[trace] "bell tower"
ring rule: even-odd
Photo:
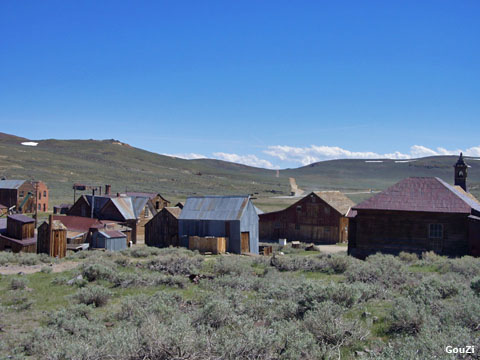
[[[466,182],[467,176],[467,169],[468,167],[463,158],[463,154],[461,153],[455,165],[454,164],[455,171],[454,180],[455,178],[454,184],[463,188],[464,191],[467,191],[467,186]]]

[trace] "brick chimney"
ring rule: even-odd
[[[105,195],[110,195],[111,193],[111,185],[107,184],[105,186]]]

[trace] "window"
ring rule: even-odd
[[[24,190],[20,191],[19,197],[22,198],[24,197],[24,191],[22,191]]]
[[[324,206],[324,210],[325,214],[329,215],[330,213],[330,209],[327,205],[325,208]]]
[[[44,191],[43,194],[44,197],[47,197],[47,191]]]
[[[300,224],[296,223],[295,226],[295,230],[300,230]]]
[[[324,233],[326,234],[330,234],[330,228],[329,227],[325,227],[324,229]]]
[[[302,209],[302,207],[303,206],[299,205],[296,207],[297,211],[301,211]]]
[[[39,195],[39,199],[40,201],[42,197],[42,193],[40,191]]]
[[[46,212],[46,204],[43,204],[43,211]]]
[[[277,221],[274,223],[274,229],[280,229],[281,227],[281,222]]]
[[[311,195],[311,202],[314,203],[316,202],[316,197],[313,195]]]
[[[40,210],[41,212],[42,206],[41,208],[41,204],[38,204],[38,210]]]
[[[441,224],[430,224],[429,227],[429,238],[438,239],[444,238],[443,237],[443,225]]]
[[[158,201],[156,201],[156,205],[155,206],[156,210],[159,210],[160,208],[160,202]]]

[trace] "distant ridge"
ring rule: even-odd
[[[189,195],[215,195],[252,194],[257,197],[289,196],[291,192],[289,178],[295,178],[297,186],[306,192],[317,190],[342,190],[348,192],[361,192],[365,194],[384,189],[403,178],[415,176],[438,177],[450,184],[453,182],[453,166],[456,161],[457,156],[440,156],[412,159],[408,162],[388,159],[378,159],[382,162],[371,162],[371,159],[348,159],[323,161],[293,169],[271,170],[213,159],[203,159],[187,160],[154,153],[134,147],[115,139],[103,140],[34,140],[39,146],[25,146],[20,143],[32,140],[0,132],[0,177],[26,179],[36,178],[45,181],[51,190],[52,203],[71,203],[73,195],[71,187],[74,182],[83,182],[101,185],[112,184],[112,191],[131,191],[160,192],[170,200],[183,200]],[[468,177],[469,189],[476,197],[480,196],[480,162],[467,157],[466,162],[470,165]]]

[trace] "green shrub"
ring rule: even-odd
[[[4,251],[0,252],[0,267],[9,263],[14,263],[18,261],[18,254],[17,256],[14,254],[10,252],[9,252]]]
[[[470,288],[478,295],[480,295],[480,277],[478,276],[471,281]]]
[[[392,334],[402,334],[415,335],[421,330],[425,320],[425,315],[423,309],[411,301],[405,298],[399,298],[394,301],[394,303],[390,313],[390,324],[388,332]]]
[[[26,288],[28,283],[26,279],[22,278],[12,278],[10,282],[10,288],[13,290],[22,290]]]
[[[401,261],[407,263],[407,264],[411,264],[417,262],[419,259],[418,255],[414,253],[402,252],[404,251],[400,252],[399,256],[398,256]]]
[[[109,290],[104,287],[96,285],[92,286],[84,287],[77,291],[78,292],[71,296],[75,300],[80,304],[91,305],[95,305],[95,307],[101,307],[107,303],[112,294]]]
[[[47,274],[52,273],[53,269],[53,268],[49,266],[45,266],[41,268],[41,272]]]
[[[97,262],[93,263],[91,262],[87,262],[82,264],[80,269],[81,271],[81,275],[90,282],[103,279],[104,280],[111,280],[115,274],[115,269],[109,266],[114,264],[109,264],[104,262]]]
[[[318,308],[305,314],[305,318],[303,325],[315,338],[317,343],[324,344],[335,347],[350,345],[355,342],[363,339],[368,335],[368,331],[362,328],[362,327],[358,321],[348,320],[343,317],[343,309],[335,303],[329,302],[324,302],[318,306]]]
[[[165,272],[171,275],[181,275],[198,274],[204,259],[202,256],[190,256],[180,253],[173,253],[168,255],[163,256],[159,256],[147,263],[146,267],[151,270],[153,270]]]

